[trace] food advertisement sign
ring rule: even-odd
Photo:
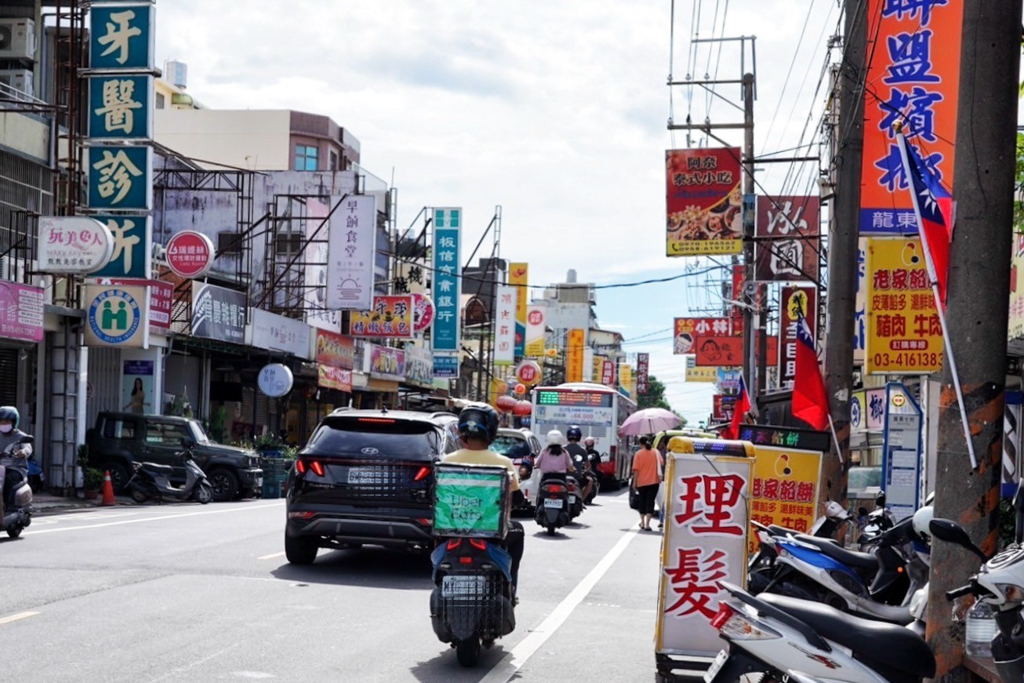
[[[817,513],[818,489],[822,456],[821,452],[755,444],[754,449],[756,454],[753,472],[753,484],[751,492],[752,510],[752,520],[767,525],[775,524],[807,534],[813,525]],[[756,534],[751,534],[748,546],[749,552],[757,552],[758,540]]]
[[[349,369],[345,369],[320,364],[318,367],[318,386],[348,392],[352,392],[352,371]]]
[[[374,297],[372,311],[351,311],[350,316],[350,334],[354,337],[399,338],[409,338],[413,335],[414,321],[413,295],[378,295]]]
[[[667,256],[692,256],[712,254],[736,254],[742,252],[743,214],[742,178],[739,148],[670,150],[666,152],[667,197]]]
[[[963,3],[940,0],[897,2],[890,0],[867,0],[868,34],[873,36],[875,48],[869,50],[864,109],[864,141],[861,183],[860,234],[916,234],[917,228],[909,187],[896,138],[897,125],[901,123],[912,153],[920,166],[933,171],[946,189],[952,191],[960,67]]]
[[[697,366],[733,367],[743,365],[743,340],[741,336],[733,336],[731,337],[699,337],[695,340],[694,349]],[[766,363],[770,366],[778,364],[778,337],[772,336],[767,339],[768,358]],[[755,354],[760,345],[755,340]]]
[[[868,240],[867,287],[867,337],[866,366],[868,374],[927,374],[941,370],[943,350],[942,330],[919,239],[915,238],[872,238]]]
[[[328,366],[347,369],[352,369],[354,365],[354,359],[355,351],[353,338],[323,330],[317,330],[315,353],[315,359],[317,363]]]
[[[365,355],[370,359],[369,374],[373,377],[398,381],[402,381],[405,377],[405,355],[404,351],[374,344],[370,346],[370,353]]]
[[[331,218],[328,240],[328,257],[326,291],[326,308],[334,310],[369,310],[373,305],[374,268],[375,262],[377,228],[375,195],[358,195],[345,198]]]
[[[817,281],[819,268],[820,200],[819,196],[758,196],[755,227],[756,245],[756,281]]]
[[[731,320],[727,318],[701,317],[674,318],[674,354],[679,355],[694,353],[693,348],[695,340],[698,336],[705,337],[727,337],[733,335]]]
[[[710,453],[684,454],[671,452],[667,454],[665,485],[666,510],[659,583],[659,603],[656,631],[656,652],[665,654],[713,657],[723,646],[711,621],[719,610],[719,601],[728,595],[718,584],[724,581],[740,586],[745,584],[747,560],[747,539],[750,519],[749,496],[752,462],[747,458],[721,456]]]
[[[44,309],[45,298],[43,289],[6,281],[0,280],[0,338],[39,342],[43,339]]]

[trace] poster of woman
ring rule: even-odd
[[[142,414],[158,412],[153,409],[153,381],[154,361],[129,360],[123,362],[123,401],[122,410],[136,414]]]

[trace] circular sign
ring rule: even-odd
[[[515,386],[514,390],[515,394],[521,396],[525,394],[527,390],[527,388],[524,384],[520,383]]]
[[[273,363],[263,367],[259,373],[258,378],[258,385],[260,390],[266,395],[270,397],[280,397],[290,392],[293,386],[294,379],[292,372],[287,366],[277,363]]]
[[[112,232],[104,222],[88,217],[67,217],[45,216],[39,218],[38,227],[37,258],[40,272],[53,273],[92,273],[101,270],[109,263],[115,246]]]
[[[904,394],[900,393],[896,393],[892,395],[891,401],[893,406],[899,408],[906,404],[906,398]]]
[[[121,344],[131,339],[138,330],[142,316],[140,305],[132,295],[121,289],[114,288],[100,291],[91,302],[88,313],[88,323],[93,334],[104,343],[114,345]]]
[[[433,320],[435,311],[433,302],[430,298],[422,294],[414,293],[412,295],[413,300],[414,332],[421,332],[427,329],[431,324]]]
[[[527,317],[527,321],[530,325],[539,326],[544,324],[544,310],[536,308],[529,311]]]
[[[212,266],[216,254],[212,240],[204,234],[194,231],[184,231],[176,234],[169,241],[166,248],[166,259],[168,267],[177,275],[184,278],[198,278],[206,274]]]
[[[539,382],[541,371],[540,367],[535,361],[527,360],[520,363],[517,367],[515,373],[516,379],[525,386],[532,386]]]

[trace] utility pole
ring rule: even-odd
[[[828,246],[828,283],[825,370],[825,380],[829,398],[829,407],[838,441],[836,457],[828,456],[823,463],[823,477],[827,495],[845,505],[848,467],[850,458],[850,402],[852,385],[857,279],[861,171],[863,150],[864,82],[866,69],[867,17],[867,3],[860,0],[845,0],[845,42],[839,76],[839,121],[836,151],[832,164],[835,177],[834,219],[831,223]]]
[[[754,171],[754,137],[753,133],[754,117],[754,77],[752,73],[744,73],[742,80],[744,107],[744,150],[743,155],[744,181],[743,244],[745,286],[742,301],[748,305],[743,308],[743,339],[744,377],[754,404],[759,391],[763,391],[763,369],[759,378],[758,367],[755,354],[755,322],[754,309],[759,298],[754,284],[755,278],[754,249],[754,210],[747,205],[746,199],[753,196],[755,192]],[[762,355],[762,365],[765,359]]]
[[[998,540],[998,512],[1005,383],[1010,261],[1016,162],[1016,131],[1021,38],[1022,0],[1003,0],[999,2],[963,2],[962,41],[953,186],[955,211],[947,296],[947,327],[969,416],[978,469],[972,471],[948,364],[944,362],[939,415],[935,516],[958,521],[989,556],[996,552]],[[928,638],[937,660],[937,681],[967,681],[967,672],[958,666],[963,658],[963,625],[953,624],[945,592],[966,583],[968,576],[976,572],[979,560],[957,547],[935,542],[929,591]]]

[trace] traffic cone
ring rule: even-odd
[[[111,479],[109,471],[106,470],[103,485],[101,506],[112,506],[116,505]]]

